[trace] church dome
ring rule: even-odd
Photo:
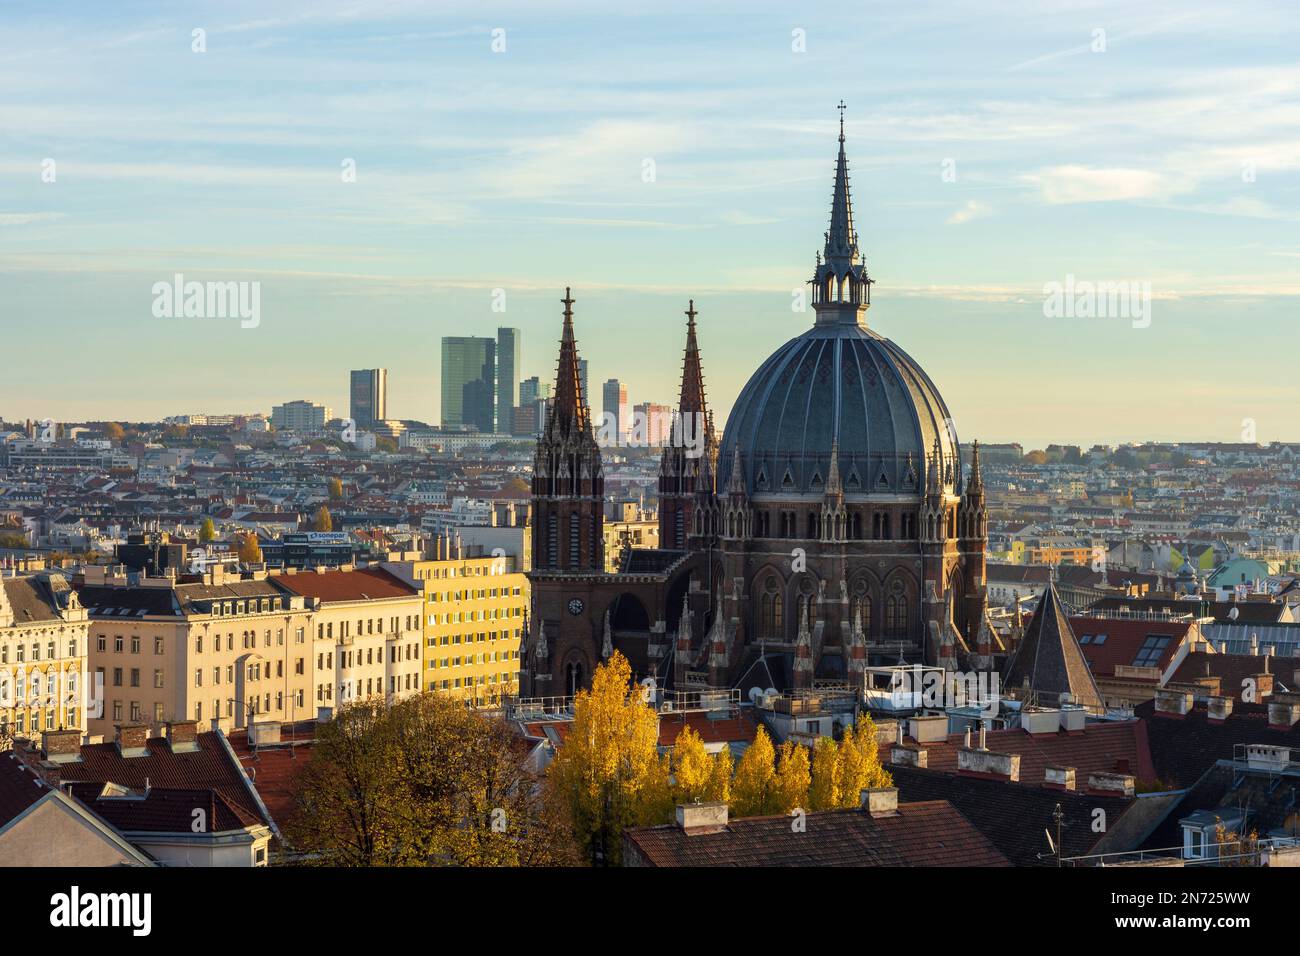
[[[828,476],[833,442],[838,445],[838,467],[845,494],[919,494],[925,489],[925,466],[938,442],[945,465],[944,484],[960,482],[952,472],[957,458],[950,414],[934,384],[915,361],[891,341],[860,325],[818,325],[780,347],[752,376],[733,407],[725,427],[719,461],[719,489],[729,486],[737,448],[748,494],[821,494]]]
[[[829,231],[811,283],[815,326],[782,346],[765,361],[745,385],[726,422],[719,457],[718,490],[730,488],[738,460],[747,494],[822,494],[829,478],[833,446],[837,449],[838,471],[845,495],[919,495],[926,489],[928,463],[938,462],[941,484],[956,489],[961,483],[956,434],[949,412],[933,382],[908,354],[865,324],[872,282],[860,255],[853,224],[842,120]]]

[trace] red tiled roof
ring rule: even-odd
[[[27,769],[24,763],[15,756],[12,749],[0,754],[0,827],[3,827],[46,794],[50,790],[38,775]]]
[[[757,732],[758,725],[752,714],[745,712],[733,718],[711,719],[705,712],[661,714],[659,724],[659,747],[672,746],[683,729],[688,726],[700,736],[705,744],[741,742],[747,743],[752,742]]]
[[[212,790],[241,817],[269,824],[249,789],[246,778],[223,744],[217,731],[197,734],[198,751],[173,753],[166,738],[154,738],[147,741],[147,755],[123,758],[115,743],[83,745],[80,750],[81,761],[60,764],[61,779],[66,782],[101,784],[111,782],[133,790],[144,791],[146,786],[152,789],[179,791]]]
[[[1007,859],[946,800],[899,804],[897,816],[876,817],[857,809],[808,813],[805,832],[795,832],[787,815],[733,819],[721,830],[689,834],[674,824],[626,829],[624,838],[638,850],[645,863],[654,866],[1009,866]]]
[[[125,798],[101,796],[102,783],[73,783],[71,788],[73,795],[116,829],[128,832],[192,832],[195,821],[194,810],[201,809],[204,813],[203,821],[207,832],[219,833],[263,824],[263,819],[211,789],[174,789],[152,788],[145,794]]]
[[[1220,681],[1220,693],[1234,698],[1240,702],[1248,680],[1262,673],[1266,666],[1272,666],[1270,658],[1252,655],[1213,653],[1195,651],[1188,654],[1170,679],[1170,683],[1190,683],[1207,676],[1219,677]],[[1283,680],[1291,684],[1290,675],[1283,675]]]
[[[244,768],[251,773],[254,785],[272,817],[281,828],[285,825],[294,812],[294,782],[298,773],[311,758],[314,724],[310,727],[299,725],[296,733],[291,734],[288,724],[282,730],[282,746],[258,747],[256,752],[249,746],[246,731],[235,731],[229,737],[229,741]],[[293,745],[287,745],[292,738]]]
[[[1046,766],[1074,767],[1080,790],[1085,789],[1087,775],[1091,773],[1129,773],[1141,781],[1154,780],[1156,776],[1143,723],[1139,719],[1119,722],[1089,723],[1084,731],[1032,735],[1019,728],[987,732],[986,739],[987,750],[999,753],[1019,754],[1020,758],[1019,784],[1040,786],[1044,783]],[[952,734],[944,742],[919,744],[909,738],[907,742],[927,750],[927,769],[934,771],[957,772],[957,752],[964,744],[964,734]],[[882,759],[887,759],[889,747],[881,745]]]
[[[1140,649],[1149,636],[1171,637],[1156,664],[1146,665],[1159,667],[1162,671],[1168,666],[1181,643],[1186,640],[1193,623],[1186,621],[1140,620],[1082,616],[1070,618],[1070,624],[1079,641],[1081,649],[1094,675],[1113,677],[1116,665],[1133,666]],[[1095,643],[1096,636],[1106,634],[1106,640],[1100,644]],[[1085,642],[1085,634],[1091,638]]]
[[[419,590],[381,569],[375,568],[349,570],[329,570],[319,573],[308,572],[289,575],[273,575],[268,579],[293,594],[317,598],[325,602],[340,602],[390,598],[403,598],[418,594]]]

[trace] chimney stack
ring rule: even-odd
[[[195,752],[201,749],[197,740],[197,720],[185,720],[183,721],[171,721],[166,724],[166,736],[172,753]]]
[[[1048,788],[1072,791],[1076,790],[1076,768],[1072,767],[1049,766],[1045,767],[1045,784]]]
[[[78,729],[45,731],[42,736],[42,747],[46,760],[56,764],[76,761],[80,759],[81,734]]]
[[[1182,717],[1187,715],[1193,709],[1193,695],[1191,691],[1173,690],[1165,688],[1156,689],[1155,704],[1155,712],[1163,715]]]
[[[146,724],[118,724],[116,728],[116,744],[122,757],[148,756],[147,743],[150,727]]]
[[[728,823],[728,804],[724,802],[712,802],[678,805],[676,809],[676,825],[689,835],[717,832],[725,828]]]
[[[865,788],[860,793],[860,807],[868,812],[872,818],[894,817],[898,815],[898,791],[896,787]]]

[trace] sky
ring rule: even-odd
[[[812,312],[793,309],[827,227],[841,99],[857,229],[874,285],[868,324],[920,361],[944,396],[962,440],[1083,443],[1141,440],[1299,440],[1300,232],[1300,28],[1289,3],[1110,2],[704,3],[301,1],[0,3],[0,419],[155,420],[169,414],[268,412],[273,404],[305,397],[346,413],[348,369],[389,368],[389,417],[438,421],[440,337],[522,329],[523,374],[553,378],[564,287],[573,287],[577,336],[593,387],[610,376],[625,380],[632,403],[675,399],[688,299],[695,299],[708,395],[719,422],[762,359],[811,324]],[[259,322],[155,314],[155,282],[258,282]],[[1071,281],[1150,287],[1147,319],[1051,314],[1044,290]]]

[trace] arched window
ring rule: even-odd
[[[768,578],[765,583],[761,600],[761,607],[759,627],[761,636],[764,640],[777,641],[782,640],[783,630],[783,601],[778,580],[774,576]]]
[[[890,636],[904,636],[907,632],[907,622],[908,604],[906,596],[902,594],[893,594],[888,597],[886,604],[886,620],[885,631]]]

